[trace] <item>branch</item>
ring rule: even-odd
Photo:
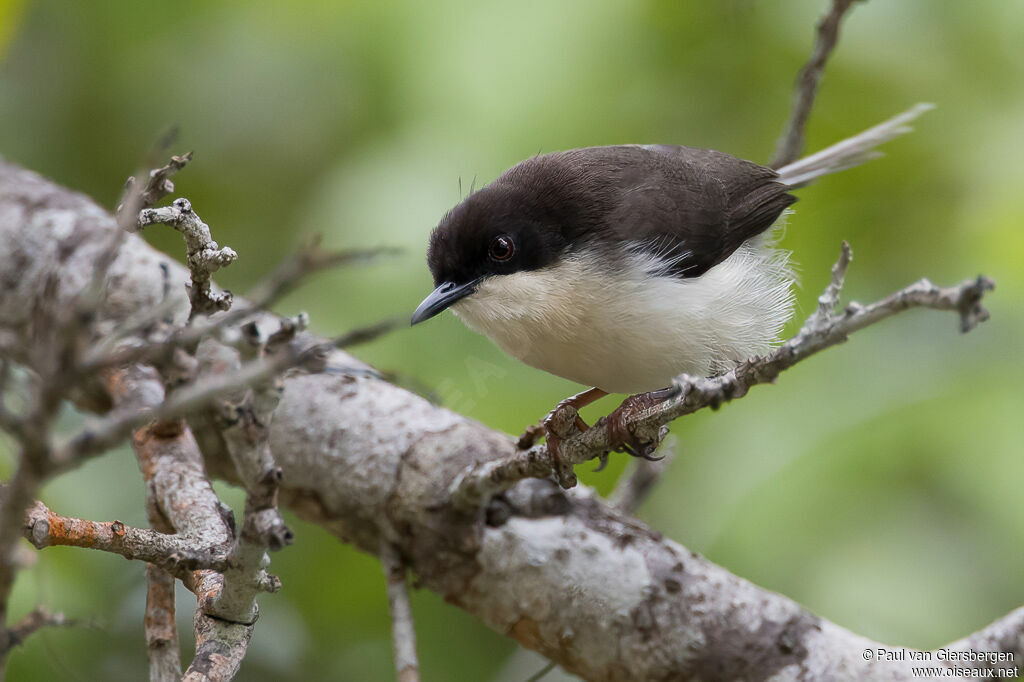
[[[199,569],[186,578],[185,585],[198,596],[195,616],[196,654],[185,675],[184,680],[229,680],[236,674],[244,656],[258,612],[255,598],[258,593],[280,587],[265,572],[264,552],[254,552],[245,534],[235,542],[233,517],[217,498],[207,477],[198,446],[189,429],[180,422],[155,424],[134,434],[133,445],[149,490],[148,497],[155,509],[150,510],[151,520],[159,511],[169,527],[197,543],[221,546],[234,541],[222,573]],[[152,369],[135,367],[114,373],[109,377],[108,388],[116,400],[144,407],[162,402],[164,398],[162,381]],[[169,663],[170,654],[164,652],[160,658],[166,663],[154,662],[154,644],[150,643],[151,671]]]
[[[163,166],[149,171],[146,183],[140,186],[135,176],[129,177],[125,184],[125,199],[119,204],[115,213],[124,230],[133,231],[137,228],[137,217],[140,211],[154,206],[161,200],[174,192],[175,187],[170,178],[184,168],[192,159],[194,155],[192,151],[180,156],[172,156],[170,162]],[[158,148],[168,146],[161,143]]]
[[[111,412],[102,419],[90,422],[55,446],[52,458],[57,470],[65,470],[78,465],[85,459],[102,453],[120,443],[140,427],[153,421],[162,422],[176,419],[238,391],[267,381],[292,368],[305,367],[312,371],[322,371],[325,366],[324,359],[333,348],[343,348],[368,342],[399,327],[405,318],[394,318],[351,331],[328,341],[310,344],[296,343],[290,344],[272,356],[258,358],[241,366],[234,372],[203,377],[175,392],[165,400],[156,403],[146,402],[139,404],[129,401],[125,409]],[[362,373],[358,366],[362,364],[352,360],[348,365],[331,365],[335,368],[354,367],[356,373]],[[138,356],[150,357],[154,354],[143,347],[138,348]],[[156,344],[162,351],[170,348],[174,342]],[[100,360],[98,366],[106,366],[111,363]],[[115,355],[122,358],[126,356],[117,351]]]
[[[147,567],[147,594],[144,623],[150,672],[150,682],[180,682],[182,676],[179,641],[175,617],[175,578],[168,571],[150,563]],[[159,506],[155,488],[147,479],[146,494],[146,510],[150,526],[156,531],[167,534],[174,533],[174,528]]]
[[[0,632],[0,655],[5,655],[13,648],[21,644],[33,633],[45,627],[71,627],[76,625],[76,621],[67,618],[61,613],[50,613],[45,607],[37,606],[12,627]]]
[[[229,310],[233,297],[229,291],[214,292],[211,285],[212,274],[221,268],[229,265],[237,259],[237,253],[229,247],[220,247],[212,238],[209,226],[201,220],[186,198],[178,198],[168,207],[143,209],[139,214],[138,224],[140,228],[159,223],[169,225],[181,233],[185,240],[188,266],[191,275],[190,296],[192,303],[192,316]]]
[[[629,474],[621,477],[615,487],[607,501],[616,509],[631,516],[651,492],[675,458],[676,452],[675,444],[670,437],[661,447],[659,459],[653,460],[642,458],[632,458],[632,469]]]
[[[395,255],[401,251],[392,247],[330,251],[325,251],[321,245],[321,239],[317,237],[291,257],[284,261],[246,294],[250,304],[242,310],[262,310],[267,309],[283,296],[296,288],[302,280],[320,271],[356,264],[372,262],[384,255]]]
[[[406,570],[404,565],[394,548],[385,541],[381,554],[381,560],[386,578],[388,603],[392,624],[392,632],[394,651],[394,662],[398,682],[419,682],[419,665],[416,650],[416,638],[412,611],[409,599]]]
[[[174,588],[175,581],[172,575],[158,566],[151,564],[147,566],[147,597],[144,624],[150,670],[150,682],[178,682],[181,678],[180,653],[175,618]]]
[[[857,0],[833,0],[830,10],[819,19],[815,44],[811,56],[798,75],[791,114],[783,133],[778,141],[775,156],[770,165],[774,168],[779,168],[798,159],[802,152],[804,144],[804,132],[827,61],[837,44],[840,24],[845,15]]]
[[[39,501],[26,513],[25,536],[37,549],[53,546],[68,546],[98,550],[120,555],[128,559],[144,561],[159,567],[175,576],[183,577],[189,572],[199,569],[225,570],[228,566],[227,553],[228,545],[197,549],[193,539],[148,529],[133,528],[119,521],[97,522],[57,515]]]
[[[225,682],[234,678],[240,667],[253,632],[253,625],[234,623],[209,616],[197,610],[195,615],[194,626],[196,637],[196,655],[184,676],[182,682]]]
[[[649,454],[664,439],[668,422],[707,407],[717,408],[724,403],[743,396],[755,385],[774,382],[782,371],[828,347],[844,342],[850,334],[905,310],[918,307],[954,311],[959,314],[961,330],[966,332],[989,317],[981,302],[983,295],[994,288],[993,281],[980,276],[950,288],[940,288],[923,279],[879,301],[866,306],[851,302],[839,316],[833,313],[852,254],[848,245],[844,242],[840,258],[833,268],[831,281],[819,300],[819,307],[795,336],[768,355],[747,360],[730,372],[709,379],[684,375],[676,379],[678,392],[676,397],[632,415],[626,420],[626,427],[640,442],[648,444],[645,453]],[[471,509],[526,477],[546,478],[555,474],[555,464],[550,458],[546,445],[534,445],[529,450],[471,467],[460,475],[452,487],[453,500],[462,508]],[[615,445],[605,418],[588,430],[562,442],[559,448],[559,464],[570,466],[607,454]]]
[[[284,353],[269,359],[262,358],[246,364],[235,373],[204,378],[177,391],[169,398],[158,403],[141,407],[130,403],[131,407],[112,412],[102,420],[87,424],[78,432],[67,438],[55,448],[54,461],[62,467],[74,466],[86,457],[97,455],[120,443],[140,427],[153,421],[164,422],[176,419],[195,409],[206,406],[220,398],[275,376],[290,367],[315,360],[317,353],[310,348],[290,353]]]
[[[342,540],[378,557],[384,538],[394,545],[422,586],[587,680],[799,677],[809,680],[910,679],[910,661],[864,661],[863,649],[882,646],[811,614],[787,598],[752,585],[611,508],[582,486],[566,492],[545,480],[526,480],[495,498],[486,510],[459,511],[448,493],[460,471],[517,454],[511,439],[366,373],[359,375],[289,373],[268,435],[275,462],[283,471],[279,502]],[[13,287],[0,290],[0,315],[24,348],[32,339],[27,321],[48,326],[55,311],[36,304],[47,272],[57,272],[56,301],[71,301],[95,252],[117,225],[86,199],[0,161],[0,242],[18,245],[23,233],[48,246],[34,251],[0,250],[0,276]],[[153,264],[166,261],[135,235],[129,235],[110,271],[111,283],[98,321],[115,329],[120,319],[165,300],[162,274]],[[179,459],[140,452],[140,465],[165,512],[181,511],[172,520],[179,533],[217,508],[215,496],[167,498],[171,479],[193,481],[192,469],[202,470],[198,449],[186,429],[177,435],[140,434],[135,447],[145,450],[188,446],[187,470]],[[956,645],[1009,653],[1024,661],[1020,613],[1015,613]],[[130,368],[120,372],[121,393],[151,409],[145,398],[162,399],[162,386],[153,372]],[[213,426],[194,421],[208,471],[231,471],[231,459]],[[215,635],[228,660],[235,660],[249,630],[236,622]],[[328,366],[365,367],[341,350],[329,350],[323,361]],[[966,297],[949,303],[963,304],[968,324],[981,313]],[[81,406],[103,405],[104,396],[83,391]],[[862,312],[838,316],[840,326],[876,313]],[[167,263],[171,281],[188,277],[181,267]],[[78,245],[69,261],[59,259],[68,242]],[[213,623],[196,624],[206,643]],[[189,303],[181,296],[176,316],[187,314]],[[501,501],[503,513],[489,513]]]

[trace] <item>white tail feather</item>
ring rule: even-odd
[[[778,169],[780,181],[791,187],[800,187],[822,176],[845,170],[883,155],[874,148],[913,130],[908,124],[925,112],[935,107],[931,103],[919,103],[908,110],[871,128],[804,158]]]

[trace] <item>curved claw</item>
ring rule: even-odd
[[[660,434],[658,438],[652,442],[639,442],[628,426],[629,420],[637,411],[649,408],[665,401],[678,398],[683,392],[683,387],[679,383],[673,382],[672,386],[645,394],[640,394],[629,397],[614,411],[605,418],[609,431],[613,447],[617,451],[625,452],[632,456],[650,461],[659,461],[663,456],[652,456],[664,434]]]
[[[609,459],[609,452],[604,452],[598,456],[599,464],[593,471],[595,473],[599,472],[605,469],[608,463]]]

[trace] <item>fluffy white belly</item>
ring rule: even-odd
[[[506,352],[532,366],[576,382],[615,393],[639,393],[666,387],[677,374],[710,375],[724,370],[747,358],[768,351],[793,311],[792,275],[788,267],[788,253],[772,248],[766,239],[753,239],[699,278],[681,279],[660,274],[666,264],[649,256],[634,254],[614,273],[600,266],[584,251],[548,268],[486,278],[474,294],[451,307],[469,327],[487,336]]]

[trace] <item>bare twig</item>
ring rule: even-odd
[[[246,506],[241,539],[263,549],[278,550],[291,543],[293,537],[283,520],[277,507],[277,494],[282,474],[274,461],[269,442],[269,429],[273,415],[280,400],[282,384],[280,377],[275,375],[263,381],[253,383],[238,395],[218,400],[215,420],[238,475],[247,492]],[[271,358],[278,352],[289,353],[296,335],[305,328],[305,317],[301,316],[295,320],[283,320],[281,328],[266,339],[255,322],[245,327],[249,347],[240,344],[242,358],[256,357]]]
[[[84,458],[98,454],[121,442],[136,429],[152,421],[162,422],[175,419],[193,410],[208,405],[219,398],[250,386],[267,380],[288,368],[315,361],[315,348],[281,353],[269,358],[260,358],[241,367],[238,372],[228,375],[218,375],[201,379],[177,391],[166,400],[153,405],[145,404],[141,408],[132,402],[131,407],[112,412],[106,417],[86,426],[65,440],[55,448],[53,459],[56,465],[63,468],[76,465]]]
[[[47,432],[53,417],[53,410],[48,407],[34,412],[33,418],[26,419],[18,453],[17,468],[9,484],[0,487],[0,632],[7,632],[6,627],[10,593],[19,564],[15,548],[21,533],[24,511],[32,502],[38,489],[46,479],[49,465],[49,450]],[[3,679],[8,648],[0,647],[0,679]]]
[[[141,186],[135,176],[129,177],[125,184],[125,199],[117,207],[116,214],[118,221],[126,231],[134,231],[137,227],[137,218],[139,211],[155,206],[160,200],[174,192],[175,187],[170,178],[184,168],[193,158],[194,153],[190,151],[180,156],[172,156],[170,161],[166,165],[149,171],[147,182]]]
[[[195,539],[199,543],[223,544],[233,542],[226,569],[221,573],[209,570],[196,570],[184,584],[197,595],[197,608],[194,622],[197,642],[196,654],[185,676],[186,680],[228,680],[236,673],[244,656],[259,611],[255,600],[257,593],[279,589],[280,582],[265,572],[266,561],[264,547],[254,544],[245,530],[236,539],[233,515],[217,498],[208,480],[198,447],[189,429],[182,423],[162,424],[158,423],[135,434],[133,442],[138,459],[156,505],[179,535]],[[125,400],[139,401],[139,394],[149,396],[147,400],[159,404],[164,386],[153,370],[135,368],[123,371],[131,378],[112,376],[110,384],[111,392]]]
[[[12,648],[21,644],[28,636],[45,627],[70,627],[76,625],[76,621],[66,618],[63,613],[50,613],[44,606],[37,606],[16,624],[10,628],[0,631],[0,654],[6,654]]]
[[[180,654],[175,618],[174,588],[176,579],[165,570],[151,563],[147,567],[147,595],[144,625],[150,669],[150,682],[178,682],[181,678],[181,669]]]
[[[228,566],[227,554],[230,545],[202,548],[191,538],[128,526],[119,521],[99,522],[60,516],[54,513],[41,502],[37,502],[26,514],[25,537],[38,549],[53,546],[69,546],[92,549],[118,554],[126,558],[144,561],[162,568],[175,576],[184,577],[186,573],[202,568],[224,571]]]
[[[350,331],[333,338],[329,344],[335,348],[344,349],[370,342],[398,328],[403,327],[408,324],[405,316],[390,318],[359,328]]]
[[[780,372],[826,348],[845,341],[849,334],[910,308],[920,307],[959,312],[962,331],[968,331],[989,317],[981,302],[983,295],[995,287],[991,280],[981,277],[947,288],[939,288],[927,280],[921,280],[877,302],[866,306],[851,302],[839,316],[832,313],[852,254],[844,242],[841,256],[833,269],[832,279],[819,301],[819,307],[803,326],[799,333],[770,354],[746,361],[730,372],[711,378],[683,376],[677,380],[679,396],[632,416],[627,423],[627,428],[639,442],[648,443],[650,452],[663,439],[670,421],[706,407],[717,407],[723,403],[742,396],[754,385],[773,382]],[[462,507],[470,508],[526,477],[546,477],[552,475],[554,468],[545,445],[541,445],[511,456],[472,467],[460,475],[452,486],[453,499]],[[575,465],[607,453],[612,445],[606,420],[601,419],[592,428],[563,442],[558,450],[561,463]]]
[[[251,310],[266,310],[275,302],[298,286],[303,280],[311,275],[321,271],[355,264],[371,262],[382,256],[400,253],[399,249],[392,247],[330,251],[322,249],[321,239],[317,237],[279,265],[258,283],[245,295],[250,304],[244,309]]]
[[[382,546],[381,559],[387,583],[387,594],[392,626],[394,653],[394,662],[398,682],[419,682],[419,666],[416,648],[416,639],[413,616],[409,599],[406,569],[394,547],[385,542]]]
[[[791,114],[783,133],[778,142],[774,159],[770,165],[774,168],[778,168],[798,159],[803,149],[804,132],[825,67],[828,59],[837,44],[840,24],[843,18],[857,0],[832,0],[830,10],[819,19],[815,44],[811,56],[798,75]]]
[[[388,320],[341,336],[330,342],[303,348],[298,345],[292,345],[272,356],[260,358],[241,366],[237,372],[226,375],[220,374],[199,380],[177,391],[166,400],[154,406],[136,407],[116,411],[102,419],[87,425],[54,448],[53,463],[61,469],[77,465],[85,458],[99,454],[121,442],[136,429],[151,421],[165,421],[177,418],[227,395],[271,379],[289,368],[306,366],[315,371],[323,368],[323,358],[331,347],[346,347],[371,340],[397,327],[401,323],[395,320]]]
[[[143,209],[138,215],[138,224],[140,228],[159,223],[171,226],[182,234],[186,244],[187,262],[192,281],[189,291],[192,304],[191,316],[228,310],[231,306],[232,296],[229,291],[214,292],[211,283],[211,274],[237,260],[237,253],[229,247],[220,247],[212,238],[209,226],[199,218],[186,198],[178,198],[168,207]]]
[[[162,568],[150,563],[147,567],[147,596],[144,623],[151,682],[179,682],[182,677],[179,641],[175,618],[175,577]],[[147,517],[153,530],[167,534],[176,532],[170,522],[159,507],[154,486],[147,479],[146,494],[146,505]]]

